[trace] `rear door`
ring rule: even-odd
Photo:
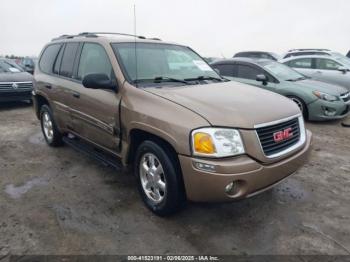
[[[82,81],[85,76],[89,74],[105,74],[113,81],[117,82],[115,76],[111,63],[104,47],[97,43],[84,43],[82,46],[79,61],[76,72],[77,85],[75,85],[72,95],[73,102],[71,106],[71,112],[73,123],[73,128],[77,134],[86,139],[107,149],[115,152],[119,150],[119,104],[121,99],[120,94],[113,90],[95,89],[86,88],[82,85]]]
[[[56,123],[62,128],[65,128],[69,125],[70,119],[69,111],[66,96],[65,88],[62,84],[62,80],[59,76],[59,69],[65,45],[62,43],[55,43],[47,46],[43,52],[40,58],[39,65],[40,71],[36,71],[36,86],[39,92],[42,92],[48,99],[52,108]]]
[[[307,76],[312,77],[315,73],[315,69],[313,68],[314,60],[313,58],[298,58],[300,59],[295,59],[290,61],[286,63],[284,63],[293,68],[299,72]]]
[[[77,55],[79,48],[80,42],[69,42],[64,44],[61,49],[56,59],[53,69],[53,74],[57,75],[56,81],[53,90],[54,97],[54,101],[56,109],[61,126],[68,130],[72,130],[72,121],[70,108],[72,107],[72,103],[74,103],[72,96],[74,88],[77,85],[73,72],[77,62]]]

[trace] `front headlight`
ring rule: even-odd
[[[320,99],[331,102],[340,100],[341,99],[337,96],[331,95],[323,92],[317,91],[313,91],[313,94]]]
[[[201,128],[196,130],[192,131],[191,137],[192,143],[192,150],[193,154],[198,156],[217,157],[225,157],[237,155],[245,153],[244,147],[239,131],[234,129],[224,128]]]

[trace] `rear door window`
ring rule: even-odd
[[[55,74],[59,74],[59,72],[61,64],[63,54],[64,50],[64,46],[62,46],[59,52],[57,57],[56,58],[53,68],[53,73]]]
[[[303,59],[299,59],[293,60],[289,62],[288,63],[289,66],[295,68],[300,68],[311,69],[312,67],[312,58],[301,58]]]
[[[236,70],[235,70],[237,67],[233,65],[229,64],[220,64],[218,65],[213,65],[213,67],[219,70],[220,74],[220,75],[224,76],[235,77],[235,75],[237,75]]]
[[[73,72],[75,59],[79,45],[79,43],[67,43],[65,47],[64,52],[62,59],[60,70],[60,75],[65,77],[72,78],[73,76]]]
[[[42,72],[46,73],[51,74],[53,69],[53,65],[57,56],[58,53],[62,45],[63,44],[53,44],[48,46],[47,46],[40,58],[39,66]]]

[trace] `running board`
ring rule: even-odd
[[[110,166],[118,170],[119,171],[124,171],[125,169],[122,164],[118,161],[117,157],[112,155],[112,154],[105,152],[100,149],[98,149],[87,143],[77,138],[72,138],[65,136],[61,139],[63,139],[64,143],[68,145],[74,149],[88,156],[93,158],[101,163],[106,166]]]

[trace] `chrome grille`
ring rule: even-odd
[[[33,87],[33,83],[31,82],[0,82],[0,90],[31,90]]]
[[[277,154],[289,149],[290,148],[295,145],[300,141],[301,135],[301,130],[299,121],[298,117],[297,117],[275,124],[274,124],[257,128],[256,131],[262,148],[264,153],[267,157],[270,157]],[[290,128],[290,132],[291,136],[282,140],[278,142],[275,141],[275,134],[279,132],[283,132],[285,130]]]

